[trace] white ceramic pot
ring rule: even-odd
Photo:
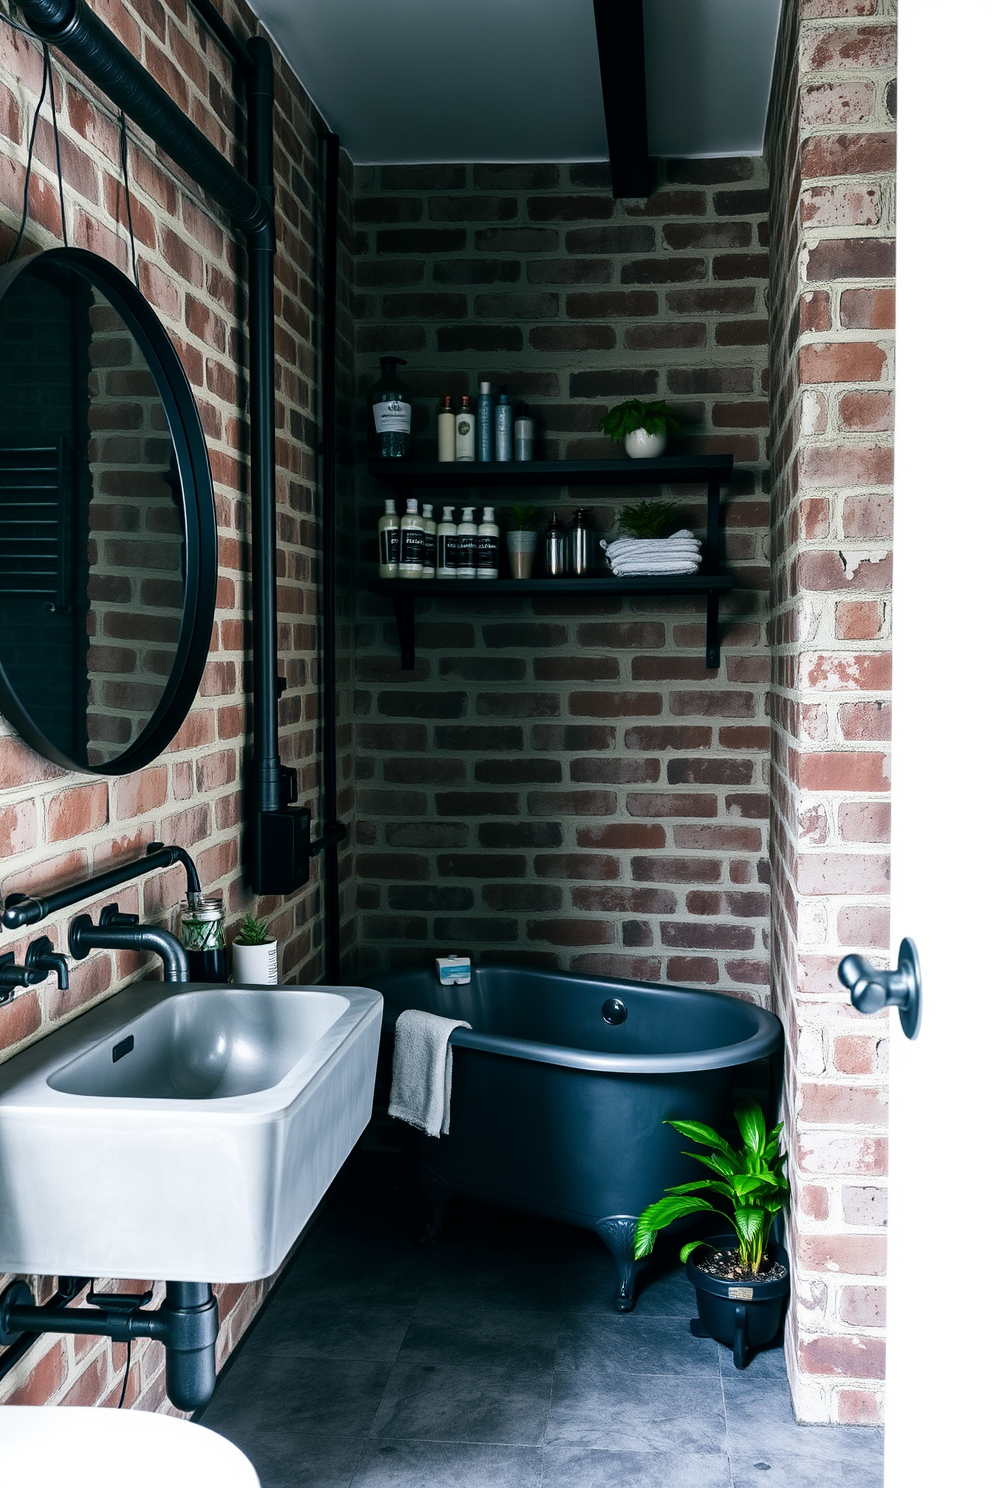
[[[665,448],[667,440],[667,433],[649,433],[643,428],[638,428],[624,436],[624,445],[627,455],[633,458],[655,458],[661,455]]]
[[[278,960],[278,942],[273,939],[258,945],[246,945],[235,939],[232,943],[232,979],[235,984],[268,985],[277,985],[279,981]]]
[[[507,530],[506,537],[511,576],[516,579],[526,579],[531,577],[538,534],[531,530],[523,529],[521,530]]]

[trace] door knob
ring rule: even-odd
[[[906,937],[900,944],[897,970],[878,970],[865,957],[853,954],[845,957],[838,966],[839,979],[849,991],[852,1004],[860,1012],[870,1015],[888,1006],[897,1007],[904,1032],[909,1039],[916,1039],[920,1028],[922,992],[919,959],[915,943]]]

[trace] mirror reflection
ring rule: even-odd
[[[67,759],[94,770],[106,766],[135,744],[163,699],[177,657],[185,594],[186,537],[181,486],[165,407],[141,347],[121,315],[97,287],[69,268],[42,260],[21,275],[0,301],[0,661],[9,688],[37,728]]]

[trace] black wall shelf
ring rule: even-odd
[[[665,456],[655,459],[622,459],[513,462],[444,462],[373,461],[368,463],[368,473],[399,493],[408,494],[415,489],[457,489],[556,486],[703,484],[707,489],[706,541],[701,569],[692,575],[620,577],[604,574],[580,578],[493,579],[372,579],[370,592],[392,599],[399,635],[402,670],[412,670],[415,664],[415,599],[510,599],[533,595],[644,595],[690,593],[706,595],[706,668],[719,668],[719,596],[734,587],[731,576],[720,571],[718,558],[720,489],[731,482],[734,458],[729,454],[708,456]]]

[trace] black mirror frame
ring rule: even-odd
[[[120,776],[135,771],[159,757],[178,732],[196,695],[210,648],[217,590],[218,540],[209,457],[194,395],[176,350],[153,309],[130,280],[111,263],[86,250],[62,247],[27,256],[0,269],[0,301],[23,274],[41,261],[67,267],[98,289],[116,310],[141,349],[165,409],[180,480],[185,529],[185,590],[175,661],[157,707],[136,741],[115,759],[97,767],[70,758],[48,740],[22,706],[0,662],[0,711],[29,747],[65,770],[103,776]]]

